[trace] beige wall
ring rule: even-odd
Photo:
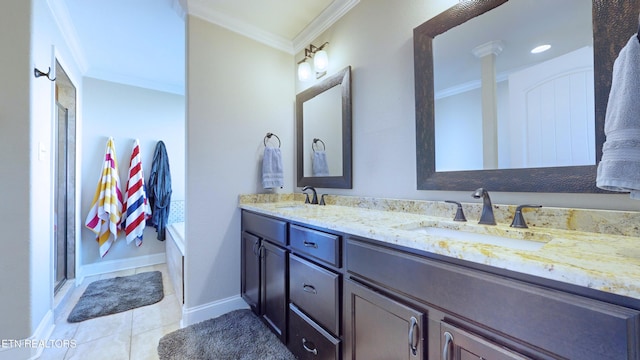
[[[0,86],[0,162],[2,166],[0,170],[0,225],[3,230],[3,235],[0,239],[2,250],[0,254],[0,339],[17,339],[27,337],[32,333],[29,320],[30,308],[29,299],[30,295],[29,280],[29,253],[32,246],[28,219],[30,212],[29,194],[30,188],[30,151],[29,134],[31,114],[29,100],[31,65],[30,38],[30,22],[31,5],[29,1],[8,1],[0,13],[0,47],[12,51],[4,51],[0,59],[0,73],[4,86]]]
[[[187,309],[240,295],[240,212],[237,207],[239,193],[265,192],[260,185],[259,167],[264,146],[263,139],[267,132],[274,132],[281,139],[285,177],[285,187],[277,192],[293,192],[294,163],[294,83],[292,71],[294,64],[292,56],[197,18],[189,16],[187,20],[187,163],[186,186],[186,243],[185,295]]]
[[[240,293],[240,213],[237,209],[237,194],[265,192],[259,185],[259,166],[265,132],[274,132],[281,138],[285,165],[285,187],[277,192],[297,191],[295,171],[294,106],[295,95],[315,82],[299,83],[296,79],[296,61],[304,56],[300,53],[293,57],[194,17],[189,17],[187,28],[187,225],[186,310],[210,306]],[[453,0],[392,2],[387,0],[363,0],[345,16],[311,43],[318,45],[329,40],[330,75],[351,64],[352,68],[353,125],[353,189],[320,189],[321,193],[411,199],[475,201],[470,195],[474,188],[456,192],[416,190],[414,72],[413,65],[413,28],[458,2]],[[511,204],[538,203],[546,206],[640,210],[640,202],[630,201],[626,195],[513,193],[492,192],[494,203]]]

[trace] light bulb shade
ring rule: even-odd
[[[316,72],[325,72],[328,68],[329,63],[328,56],[327,52],[324,50],[320,50],[315,53],[313,58],[314,60],[314,68]]]
[[[305,61],[305,62],[300,63],[298,66],[298,79],[302,81],[306,80],[310,77],[311,73],[311,68],[310,64]]]

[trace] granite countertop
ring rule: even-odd
[[[322,206],[305,204],[291,196],[278,197],[274,202],[251,196],[241,196],[239,208],[324,228],[414,249],[577,285],[633,298],[640,299],[640,239],[634,235],[638,225],[630,231],[614,231],[621,234],[613,234],[548,227],[531,227],[527,229],[511,229],[508,222],[500,222],[501,216],[497,212],[498,226],[479,225],[468,215],[468,223],[457,223],[437,212],[429,214],[400,211],[395,207],[363,206],[360,200],[357,205],[330,205]],[[511,240],[504,244],[497,243],[491,244],[457,239],[445,234],[431,234],[420,229],[434,225],[440,228],[454,229],[487,235],[505,235],[523,240]],[[602,223],[607,216],[595,216],[591,214],[585,218],[597,218]],[[543,218],[543,214],[538,218],[527,215],[534,222]],[[598,227],[606,229],[613,226],[607,223]],[[571,219],[559,219],[567,223]],[[445,209],[452,214],[449,206]]]

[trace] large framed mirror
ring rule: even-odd
[[[298,187],[309,186],[329,188],[352,188],[352,122],[351,99],[351,68],[347,67],[319,83],[296,95],[297,183]]]
[[[459,3],[414,29],[414,58],[415,74],[417,189],[422,190],[467,190],[482,187],[495,191],[534,192],[603,192],[595,186],[597,163],[600,159],[604,140],[604,120],[609,91],[613,64],[620,50],[637,30],[640,0],[607,1],[603,0],[467,0]],[[550,42],[553,50],[546,53],[519,58],[512,57],[511,51],[521,51],[532,45],[540,45],[543,38]],[[558,72],[562,62],[581,65]],[[536,102],[547,106],[541,110],[531,105]],[[566,37],[552,36],[555,29]],[[531,75],[547,74],[540,78],[531,79]],[[546,86],[535,90],[533,84]],[[577,121],[575,113],[582,113]]]

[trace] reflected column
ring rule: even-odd
[[[497,87],[495,62],[497,57],[503,50],[503,45],[502,41],[491,41],[478,46],[472,50],[473,55],[481,60],[481,92],[482,96],[483,142],[483,168],[488,169],[494,169],[498,168],[498,144],[497,131],[498,127],[497,118]]]

